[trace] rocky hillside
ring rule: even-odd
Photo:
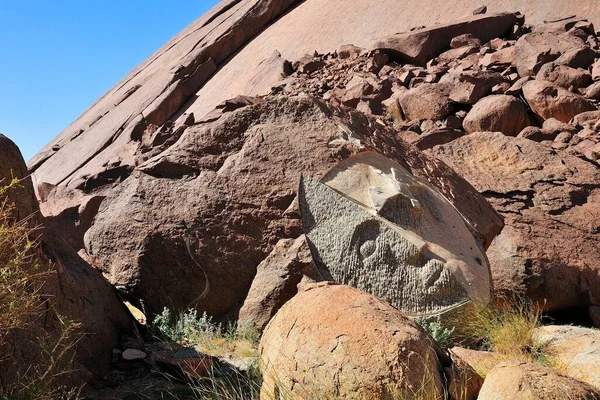
[[[125,361],[143,360],[150,364],[183,365],[173,354],[140,341],[157,315],[194,309],[222,322],[231,322],[263,332],[259,351],[263,369],[261,398],[330,398],[306,389],[316,385],[340,398],[446,398],[450,399],[527,398],[599,398],[598,362],[582,355],[598,351],[598,331],[538,326],[540,314],[534,317],[525,343],[510,338],[520,356],[512,357],[489,337],[473,333],[496,320],[492,313],[474,326],[482,311],[530,307],[561,322],[600,326],[600,38],[593,25],[600,22],[600,6],[593,1],[496,2],[487,8],[466,0],[449,2],[379,1],[376,6],[363,1],[230,0],[221,2],[130,73],[28,163],[34,182],[26,181],[27,197],[14,197],[24,216],[39,208],[43,227],[42,256],[58,264],[56,278],[47,285],[60,313],[81,322],[91,335],[78,345],[76,361],[86,368],[88,380]],[[467,348],[444,349],[440,331],[470,337]],[[144,314],[134,326],[121,303],[127,300]],[[20,164],[20,177],[27,175],[19,155],[11,146],[10,164]],[[118,343],[120,336],[133,330],[137,339]],[[207,358],[184,356],[206,369]],[[554,349],[553,357],[541,357],[548,345]]]

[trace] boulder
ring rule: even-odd
[[[534,337],[536,341],[543,344],[546,352],[551,356],[553,361],[563,373],[571,377],[594,386],[596,390],[600,390],[600,357],[597,356],[600,352],[600,330],[573,326],[561,326],[551,325],[537,328],[534,332]]]
[[[480,132],[501,132],[508,136],[517,136],[523,129],[531,124],[524,104],[518,99],[512,96],[504,95],[491,95],[482,99],[476,103],[466,117],[463,123],[463,128],[467,133]]]
[[[467,34],[460,35],[453,38],[450,43],[450,47],[454,49],[459,48],[465,46],[469,46],[482,47],[482,41],[471,34],[467,32]]]
[[[461,216],[441,194],[408,172],[403,166],[374,152],[364,152],[343,161],[329,171],[319,182],[308,177],[303,177],[299,191],[299,205],[307,240],[317,267],[324,279],[353,286],[372,294],[388,302],[405,315],[417,316],[434,315],[470,308],[470,300],[486,305],[490,300],[490,275],[485,253],[474,238]]]
[[[539,119],[544,120],[550,118],[554,118],[563,122],[568,122],[575,116],[581,113],[589,111],[596,110],[596,107],[588,100],[583,97],[553,84],[547,81],[534,80],[528,82],[523,85],[523,93],[525,98],[532,110]]]
[[[494,38],[506,36],[515,24],[517,20],[515,14],[503,13],[499,14],[478,15],[461,19],[451,24],[441,25],[420,29],[383,38],[376,40],[371,46],[371,50],[380,50],[389,54],[394,61],[424,66],[430,60],[436,57],[449,48],[453,38],[460,35],[469,34],[485,43]]]
[[[435,83],[431,84],[422,84],[415,88],[408,90],[401,95],[398,100],[404,114],[407,120],[420,120],[424,119],[439,120],[443,119],[452,112],[453,106],[449,96],[453,88],[453,84],[443,83]]]
[[[94,263],[120,291],[143,302],[149,316],[165,308],[178,309],[194,306],[216,316],[225,314],[240,307],[250,288],[258,266],[269,254],[280,239],[297,239],[304,231],[295,200],[301,174],[320,179],[340,161],[360,152],[374,150],[397,162],[406,163],[414,175],[441,189],[475,229],[485,247],[500,229],[501,220],[487,203],[475,204],[483,199],[459,177],[441,163],[433,161],[398,140],[395,131],[384,127],[359,113],[338,109],[308,96],[276,96],[264,102],[235,110],[214,121],[189,127],[177,143],[159,155],[142,164],[103,201],[93,224],[84,237],[85,247]]]
[[[542,128],[548,131],[558,133],[562,132],[566,132],[574,134],[578,131],[577,127],[573,126],[574,125],[568,123],[562,122],[554,118],[549,118],[544,121]]]
[[[388,304],[377,298],[350,287],[321,283],[307,288],[282,307],[267,326],[261,340],[259,351],[263,370],[263,385],[261,391],[261,399],[270,399],[283,393],[290,399],[337,397],[347,399],[382,399],[411,397],[419,393],[432,398],[439,398],[443,392],[443,382],[439,364],[449,362],[448,358],[439,352],[431,338],[415,323],[405,317]]]
[[[550,130],[542,129],[538,127],[532,126],[528,126],[523,129],[517,136],[519,138],[523,138],[534,141],[538,142],[549,141],[547,140],[553,141],[558,135],[558,133]]]
[[[600,304],[600,271],[597,261],[599,257],[600,210],[598,206],[600,197],[600,171],[595,165],[563,152],[559,153],[544,145],[525,139],[507,137],[499,133],[473,133],[427,151],[453,168],[473,185],[489,200],[505,219],[506,226],[487,251],[497,297],[527,296],[548,309],[562,309]]]
[[[533,32],[523,36],[517,40],[515,47],[515,58],[517,71],[521,77],[536,75],[544,64],[554,61],[560,57],[564,53],[585,47],[584,42],[580,38],[565,34],[558,34],[551,32]]]
[[[487,376],[479,394],[478,400],[527,400],[531,399],[548,400],[570,399],[593,400],[600,399],[600,393],[590,386],[584,383],[568,377],[542,365],[514,362],[503,362],[495,367]]]
[[[454,360],[458,359],[467,364],[480,376],[486,376],[496,365],[505,360],[504,356],[498,353],[487,351],[475,350],[462,347],[453,347],[450,351],[451,358]]]
[[[600,59],[599,59],[592,65],[591,73],[593,78],[595,82],[596,81],[600,79]]]
[[[9,196],[10,202],[14,203],[14,208],[11,213],[17,222],[32,217],[31,226],[35,225],[36,221],[39,221],[39,207],[28,171],[24,160],[19,149],[14,142],[0,133],[0,187],[8,186],[14,178],[20,180],[19,184],[12,187],[0,200]]]
[[[595,82],[585,89],[585,97],[589,99],[596,100],[600,100],[600,82]]]
[[[239,325],[250,324],[262,332],[269,321],[281,307],[297,293],[300,284],[307,281],[319,281],[323,279],[317,270],[304,235],[296,239],[283,239],[278,242],[268,257],[258,265],[257,272],[243,305],[239,312],[238,321]]]
[[[582,68],[573,68],[566,65],[562,65],[554,63],[547,63],[541,67],[536,76],[536,80],[544,80],[552,82],[556,85],[568,90],[583,88],[589,86],[593,82],[590,72]]]
[[[450,94],[450,99],[455,102],[463,104],[474,104],[482,98],[490,94],[493,87],[505,81],[505,80],[499,73],[488,71],[460,71],[462,72],[452,73],[445,75],[441,82],[446,82],[453,83],[454,86]]]
[[[455,400],[476,400],[484,381],[481,375],[467,362],[461,358],[455,353],[451,351],[450,355],[452,362],[451,366],[445,368],[445,374],[448,382],[447,387],[449,398]]]
[[[487,70],[501,72],[514,65],[515,61],[515,46],[503,48],[497,51],[490,53],[484,55],[479,62],[479,65]]]

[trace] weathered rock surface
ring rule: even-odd
[[[429,336],[416,324],[405,317],[388,304],[374,297],[351,287],[322,283],[309,287],[295,297],[278,312],[267,327],[261,340],[260,355],[264,371],[261,398],[268,399],[284,393],[291,398],[325,398],[332,395],[349,399],[389,399],[395,394],[413,395],[420,390],[429,397],[435,398],[442,395],[443,390],[440,363],[448,363],[447,357],[439,353]]]
[[[507,36],[517,21],[515,14],[508,14],[477,15],[459,20],[449,24],[420,29],[379,39],[371,45],[371,49],[384,51],[391,56],[393,60],[424,66],[430,60],[438,56],[445,50],[449,49],[453,38],[460,35],[470,34],[485,43],[494,38]]]
[[[403,166],[377,153],[364,152],[343,161],[328,172],[319,182],[303,176],[298,197],[303,224],[307,232],[307,240],[317,267],[325,279],[353,286],[387,301],[405,315],[435,315],[453,310],[472,301],[483,304],[490,302],[490,275],[485,253],[458,212],[441,194],[410,174]]]
[[[557,59],[563,54],[574,49],[583,48],[584,44],[583,40],[567,34],[559,34],[551,32],[533,32],[523,36],[516,42],[515,51],[516,68],[521,77],[528,76],[533,76],[537,74],[542,66]]]
[[[329,107],[309,96],[292,97],[280,97],[226,114],[217,121],[196,125],[186,130],[180,140],[165,152],[141,165],[103,201],[94,223],[85,236],[86,248],[95,264],[121,291],[141,300],[149,313],[160,312],[164,306],[179,308],[194,305],[218,316],[240,306],[249,289],[258,264],[265,259],[279,240],[298,237],[303,231],[294,201],[301,173],[319,179],[340,161],[361,151],[373,149],[408,167],[413,174],[439,188],[473,227],[486,246],[501,227],[501,220],[491,209],[473,189],[441,163],[435,163],[396,139],[395,132],[373,122],[363,115]],[[186,250],[186,242],[192,233],[192,251],[197,262],[193,261]],[[211,288],[206,298],[198,299],[208,284]]]
[[[14,178],[21,179],[20,184],[13,187],[6,194],[14,204],[13,217],[18,221],[23,220],[29,217],[34,217],[32,222],[39,221],[39,215],[34,215],[40,211],[30,177],[24,160],[18,147],[8,138],[0,133],[0,187],[8,186]]]
[[[52,228],[41,226],[34,234],[36,239],[40,236],[40,252],[35,257],[42,268],[47,268],[48,272],[38,293],[40,298],[40,315],[35,316],[34,320],[24,328],[8,334],[0,343],[10,345],[10,354],[8,358],[0,357],[0,380],[5,384],[41,362],[44,352],[41,346],[44,340],[60,333],[62,325],[57,315],[81,325],[79,329],[73,333],[74,346],[73,373],[68,378],[69,382],[76,385],[93,377],[99,378],[108,371],[112,349],[117,346],[120,335],[131,331],[133,323],[124,306],[109,283],[105,281],[99,273],[82,260],[70,246],[64,243]],[[8,138],[0,135],[0,176],[7,179],[18,178],[21,184],[7,192],[8,201],[15,203],[14,215],[18,220],[33,215],[31,227],[43,223],[41,216],[35,214],[38,208],[31,181],[28,177],[27,168],[19,150]]]
[[[453,106],[449,96],[453,86],[451,84],[437,83],[431,84],[423,84],[404,93],[398,100],[404,114],[407,120],[419,120],[423,119],[438,120],[443,119],[451,113]]]
[[[541,67],[536,76],[536,80],[546,80],[551,82],[558,86],[568,90],[578,89],[586,87],[592,84],[593,81],[590,72],[582,68],[572,68],[566,65],[562,65],[554,63],[548,63]]]
[[[600,399],[600,393],[587,384],[561,374],[549,368],[540,365],[514,362],[503,362],[494,368],[487,376],[479,394],[478,400],[527,400],[531,399],[548,400],[572,399],[593,400]]]
[[[594,386],[596,390],[600,390],[600,341],[600,330],[573,326],[544,326],[536,329],[534,336],[537,341],[544,344],[547,352],[552,358],[557,365],[561,372],[569,376]]]
[[[450,352],[450,356],[453,364],[445,369],[448,382],[447,388],[450,399],[461,400],[475,400],[477,399],[484,380],[480,374],[468,363],[457,355],[456,353]]]
[[[297,293],[299,285],[323,280],[315,266],[305,236],[301,236],[297,239],[283,239],[278,242],[268,257],[258,265],[257,272],[250,289],[238,316],[238,323],[242,325],[250,323],[261,332],[269,321],[281,307]]]
[[[557,153],[550,148],[526,139],[511,138],[498,133],[474,133],[430,150],[430,154],[444,161],[473,184],[494,206],[504,216],[506,225],[503,231],[494,241],[487,253],[490,263],[495,288],[500,296],[525,295],[537,301],[549,309],[559,309],[600,304],[600,271],[597,261],[600,256],[598,244],[600,229],[600,210],[597,206],[600,193],[600,169],[595,165],[572,155]]]
[[[563,122],[568,122],[575,116],[581,113],[589,111],[596,110],[596,107],[588,100],[583,97],[553,84],[547,81],[534,80],[528,82],[523,85],[523,95],[534,113],[542,121],[549,118],[554,118]]]
[[[463,123],[464,130],[468,133],[481,132],[501,132],[508,136],[516,136],[526,127],[530,125],[530,121],[524,104],[518,99],[512,96],[504,95],[492,95],[484,98],[477,102],[469,112],[466,117]]]

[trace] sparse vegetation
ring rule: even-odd
[[[541,311],[539,307],[523,300],[516,300],[509,305],[499,308],[476,306],[475,311],[472,318],[463,321],[470,336],[469,341],[478,343],[482,349],[495,352],[509,359],[537,362],[546,364],[550,362],[550,356],[547,352],[545,344],[536,341],[533,334],[535,329],[541,325]]]
[[[455,338],[454,336],[456,328],[454,326],[450,327],[444,326],[439,316],[429,318],[423,317],[415,318],[415,322],[419,324],[424,330],[428,332],[433,339],[441,346],[444,348],[450,347],[453,343]]]
[[[14,220],[14,208],[6,196],[11,189],[17,187],[20,181],[14,179],[0,190],[0,228],[0,364],[12,362],[16,356],[13,348],[16,338],[20,346],[29,346],[25,341],[30,340],[32,348],[39,352],[34,356],[36,363],[17,370],[12,367],[13,375],[8,382],[0,382],[0,399],[12,400],[47,399],[71,399],[77,397],[77,390],[68,389],[62,385],[62,379],[70,373],[71,358],[77,329],[79,325],[58,316],[58,326],[50,333],[41,328],[38,320],[48,305],[41,297],[39,292],[51,272],[40,265],[36,252],[37,242],[36,227],[31,227],[28,220],[18,221]],[[30,334],[32,339],[26,339]]]

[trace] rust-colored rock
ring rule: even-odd
[[[517,21],[515,14],[494,14],[492,15],[478,15],[462,19],[450,24],[421,29],[379,39],[372,44],[371,49],[381,50],[389,54],[394,60],[423,66],[430,60],[438,56],[445,50],[450,48],[451,41],[454,37],[465,34],[469,34],[485,43],[494,38],[506,36]]]
[[[269,256],[258,265],[257,272],[250,289],[238,316],[239,323],[243,325],[250,323],[261,332],[270,320],[280,308],[298,292],[298,286],[303,282],[324,280],[319,274],[314,264],[312,256],[304,235],[296,239],[284,239],[278,242]]]
[[[600,171],[597,166],[572,155],[557,153],[550,148],[529,140],[507,137],[498,133],[474,133],[430,150],[430,154],[444,161],[473,184],[494,206],[504,216],[506,225],[487,252],[497,293],[501,296],[527,296],[549,309],[559,309],[600,304],[600,270],[597,261],[600,256],[599,238],[600,230]]]
[[[545,366],[533,364],[514,362],[503,362],[494,368],[486,378],[479,394],[478,400],[527,400],[531,399],[548,400],[576,399],[587,400],[600,400],[600,393],[587,384],[561,374]]]
[[[453,106],[449,96],[454,85],[446,83],[435,83],[433,84],[423,84],[402,94],[398,100],[404,114],[407,120],[419,120],[423,119],[440,120],[449,115],[452,111]]]
[[[463,123],[464,130],[468,133],[479,132],[501,132],[508,136],[517,136],[523,129],[531,124],[524,104],[518,99],[512,96],[504,95],[491,95],[482,99],[476,103],[466,117]]]
[[[394,131],[375,123],[361,114],[331,108],[311,97],[281,97],[236,110],[211,123],[196,125],[187,129],[176,145],[140,166],[104,200],[94,223],[85,236],[85,246],[93,261],[120,290],[142,300],[149,314],[160,312],[164,307],[179,308],[194,305],[215,315],[221,315],[239,307],[247,294],[259,263],[265,259],[279,240],[287,238],[295,239],[303,232],[294,200],[302,172],[318,179],[340,161],[360,151],[374,149],[391,158],[407,164],[415,176],[421,176],[443,192],[475,229],[484,245],[488,244],[502,226],[500,218],[478,194],[442,163],[434,162],[398,140]],[[191,237],[195,263],[188,253],[185,242]],[[208,277],[210,290],[206,298],[198,299],[207,286],[204,271]]]
[[[583,97],[551,83],[547,81],[534,80],[528,82],[523,85],[523,93],[525,98],[532,110],[541,121],[550,118],[554,118],[563,122],[568,122],[575,116],[581,113],[589,111],[597,110],[593,103]]]
[[[446,356],[436,351],[436,347],[428,335],[415,323],[406,318],[391,306],[373,296],[347,286],[320,283],[309,287],[286,304],[269,323],[261,339],[260,352],[264,372],[261,399],[268,399],[284,393],[292,399],[313,398],[325,398],[332,395],[347,399],[388,399],[401,394],[410,397],[418,392],[435,399],[443,393],[443,384],[438,362],[448,363]]]

